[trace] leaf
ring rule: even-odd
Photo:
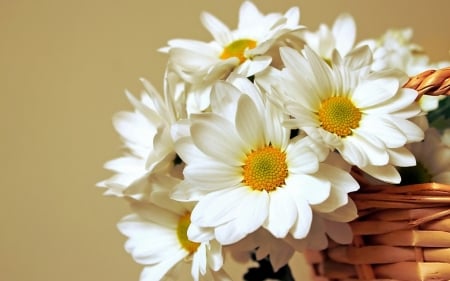
[[[450,99],[447,97],[443,98],[445,99],[440,100],[439,105],[437,109],[428,113],[427,116],[430,126],[434,127],[441,131],[447,128],[450,128]]]

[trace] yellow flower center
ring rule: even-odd
[[[338,96],[336,97],[332,97],[322,102],[318,112],[318,116],[322,127],[327,131],[335,134],[341,137],[345,137],[352,134],[352,129],[358,128],[361,117],[361,111],[356,107],[354,105],[351,100],[346,97]]]
[[[246,50],[255,48],[257,43],[256,41],[249,39],[242,39],[234,41],[224,48],[223,52],[220,56],[221,59],[227,59],[233,57],[235,57],[239,59],[241,64],[242,63],[247,59],[244,54]]]
[[[266,191],[271,191],[283,185],[288,174],[285,154],[277,148],[271,146],[267,146],[254,151],[248,154],[243,167],[243,183],[255,190]]]
[[[191,222],[190,217],[190,212],[186,212],[183,216],[181,216],[178,222],[177,229],[177,236],[179,241],[183,248],[189,252],[189,254],[191,254],[195,253],[200,244],[195,242],[190,241],[187,236],[187,230]]]

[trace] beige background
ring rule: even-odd
[[[180,37],[210,40],[208,33],[202,28],[199,19],[199,11],[206,10],[212,12],[231,26],[235,27],[240,0],[198,0],[130,1],[98,0],[0,0],[0,124],[1,128],[0,223],[0,281],[44,281],[137,280],[141,269],[123,250],[124,238],[116,231],[115,223],[129,211],[126,204],[119,200],[102,196],[102,191],[94,186],[96,182],[110,175],[101,167],[104,162],[119,155],[120,142],[111,125],[111,116],[117,111],[131,109],[122,91],[127,88],[136,94],[141,88],[138,78],[149,78],[160,90],[166,57],[156,52],[168,39]],[[316,29],[319,22],[331,23],[340,12],[351,12],[358,24],[358,39],[378,36],[390,27],[415,27],[415,41],[427,49],[434,60],[448,59],[450,18],[447,13],[450,9],[450,0],[433,1],[375,1],[255,0],[263,12],[283,11],[292,6],[300,6],[302,13],[302,23]]]

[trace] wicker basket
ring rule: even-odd
[[[341,245],[331,244],[329,248],[321,253],[309,253],[308,258],[314,270],[315,280],[345,281],[356,280],[397,280],[401,281],[450,280],[450,185],[428,183],[424,184],[401,186],[386,186],[366,187],[363,192],[359,192],[352,195],[358,207],[359,213],[359,218],[351,223],[354,235],[353,245]]]
[[[384,185],[370,185],[355,173],[362,186],[360,190],[350,195],[357,205],[358,211],[358,219],[350,223],[353,231],[353,243],[349,245],[338,245],[331,242],[328,248],[321,252],[307,252],[306,257],[310,265],[313,281],[355,281],[359,280],[394,281],[437,281],[450,280],[450,185],[431,183],[402,186]],[[442,69],[426,71],[410,79],[403,87],[416,89],[420,95],[450,95],[450,67]]]

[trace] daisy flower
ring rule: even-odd
[[[130,196],[136,199],[141,198],[147,191],[149,179],[156,183],[167,180],[167,174],[182,175],[175,171],[180,168],[175,166],[176,155],[171,134],[171,127],[177,120],[185,117],[184,111],[181,106],[183,99],[183,92],[177,79],[173,74],[167,72],[166,77],[165,92],[163,97],[146,79],[141,79],[145,89],[139,100],[126,90],[126,95],[134,108],[134,112],[118,112],[113,119],[114,127],[123,140],[126,151],[125,155],[107,162],[103,167],[116,173],[111,177],[98,183],[97,186],[107,189],[105,195]]]
[[[446,184],[450,184],[450,148],[444,141],[439,132],[436,128],[430,128],[426,130],[424,141],[415,143],[409,144],[409,148],[415,156],[417,160],[417,165],[413,167],[404,167],[399,169],[402,176],[401,184],[404,185],[422,183],[434,182]]]
[[[413,76],[430,69],[438,69],[450,65],[450,61],[443,61],[435,63],[431,63],[429,58],[421,46],[412,42],[413,32],[412,28],[405,28],[403,29],[390,29],[378,39],[370,39],[362,41],[357,45],[368,45],[373,52],[374,61],[371,66],[372,70],[377,71],[390,68],[396,68],[402,70],[409,76]],[[444,97],[440,96],[423,95],[418,101],[419,104],[422,110],[426,112],[434,110],[438,107],[439,101]]]
[[[365,45],[369,46],[373,53],[374,60],[371,66],[371,70],[378,71],[389,68],[398,68],[406,72],[410,76],[414,75],[424,70],[428,62],[428,58],[423,51],[422,47],[412,42],[413,31],[409,28],[405,28],[403,29],[388,29],[379,39],[370,39],[364,40],[357,44],[358,46]]]
[[[172,198],[182,201],[198,201],[191,214],[192,227],[213,229],[216,239],[223,245],[234,244],[262,226],[277,238],[284,238],[289,233],[296,239],[305,238],[309,231],[313,212],[330,213],[349,202],[347,193],[358,189],[359,185],[348,173],[340,169],[321,162],[327,155],[325,147],[316,145],[311,138],[300,136],[290,139],[290,130],[281,125],[286,115],[264,100],[261,92],[247,79],[240,79],[240,89],[226,82],[218,82],[215,86],[217,92],[227,92],[231,96],[238,96],[235,108],[231,106],[221,112],[228,112],[223,116],[213,112],[191,116],[190,137],[181,138],[176,144],[177,152],[186,164],[183,183],[176,187]],[[193,229],[190,238],[196,242],[203,232]]]
[[[279,51],[286,66],[280,73],[277,90],[280,98],[284,100],[286,110],[294,117],[285,124],[292,127],[301,129],[314,139],[322,142],[333,150],[337,150],[340,154],[349,164],[357,166],[369,174],[384,181],[398,183],[401,179],[394,166],[411,166],[415,164],[414,156],[403,146],[408,143],[418,141],[423,138],[423,131],[416,125],[408,119],[419,114],[420,109],[414,101],[418,93],[414,90],[401,88],[407,77],[391,71],[379,72],[369,72],[371,54],[367,46],[356,49],[342,59],[335,51],[331,67],[306,45],[302,54],[295,50],[288,48],[283,48]]]
[[[194,109],[187,109],[191,112],[204,110],[209,104],[209,91],[213,83],[219,79],[225,79],[231,71],[247,77],[262,71],[271,64],[271,57],[266,55],[270,49],[282,36],[302,28],[299,24],[300,13],[297,7],[290,8],[285,14],[276,13],[262,14],[253,3],[246,1],[241,5],[239,12],[239,21],[237,29],[231,30],[221,21],[214,16],[206,12],[201,14],[201,20],[205,28],[210,32],[214,39],[210,42],[186,39],[173,39],[168,42],[168,46],[159,50],[169,53],[169,64],[189,85],[189,91],[196,102]]]
[[[215,240],[207,240],[201,243],[197,243],[188,239],[187,232],[190,224],[191,208],[185,205],[170,199],[167,191],[155,191],[152,195],[153,203],[137,201],[131,203],[134,213],[125,217],[117,224],[121,233],[128,237],[125,246],[126,251],[130,253],[138,264],[145,265],[139,280],[143,281],[162,280],[231,280],[226,273],[221,270],[223,262],[221,247]]]
[[[313,32],[307,30],[303,31],[301,36],[309,47],[322,57],[326,61],[331,61],[333,51],[337,50],[341,56],[344,56],[350,52],[354,45],[356,37],[356,25],[352,16],[348,14],[341,14],[335,20],[331,28],[325,24],[320,24],[317,31]]]

